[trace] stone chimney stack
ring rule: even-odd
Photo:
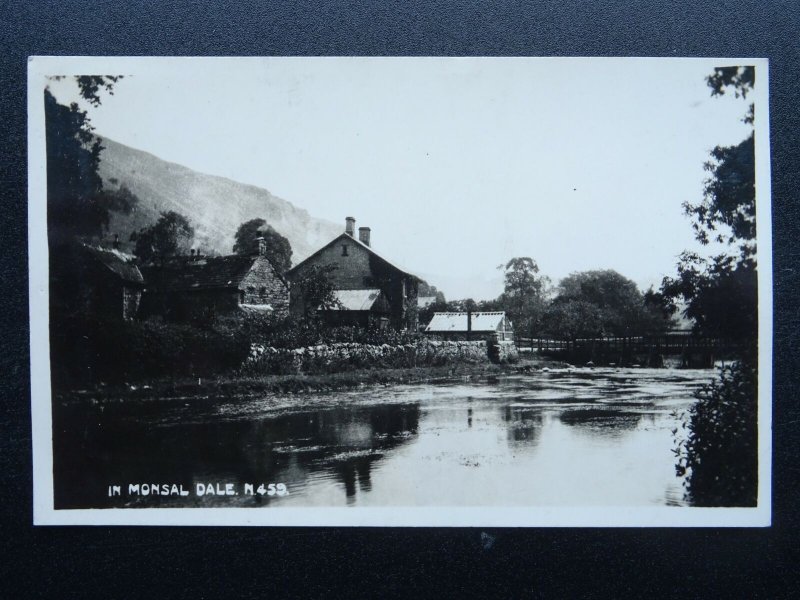
[[[351,217],[346,217],[346,226],[345,231],[349,236],[354,237],[355,233],[355,218]]]
[[[264,237],[257,237],[256,240],[256,248],[258,256],[266,256],[267,245],[266,241]]]
[[[359,230],[359,241],[366,245],[366,246],[370,246],[370,237],[371,229],[368,227],[359,227],[358,232]]]

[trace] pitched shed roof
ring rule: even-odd
[[[162,266],[143,267],[143,271],[148,284],[170,291],[184,291],[204,289],[236,288],[247,274],[259,256],[255,255],[230,255],[220,257],[186,258],[179,261],[173,261]]]
[[[468,313],[464,312],[436,312],[433,316],[425,331],[430,332],[468,332]],[[488,331],[498,331],[505,317],[505,311],[495,311],[491,312],[472,312],[472,325],[471,330],[475,332]]]
[[[371,247],[365,244],[358,239],[345,233],[342,233],[331,241],[320,248],[310,256],[287,271],[287,275],[294,273],[300,266],[311,260],[327,248],[337,243],[343,238],[365,249],[371,254],[388,265],[390,267],[406,275],[422,281],[422,278],[407,270],[398,266],[382,256]]]
[[[379,289],[357,289],[355,290],[336,290],[334,294],[339,305],[338,307],[333,307],[329,310],[342,310],[365,311],[376,309],[382,309],[386,308]]]
[[[108,270],[125,282],[139,284],[144,284],[144,279],[142,273],[133,261],[133,257],[118,250],[114,249],[102,249],[87,245],[83,245],[84,251]]]

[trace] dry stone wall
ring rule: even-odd
[[[440,366],[449,364],[484,363],[491,361],[486,341],[444,341],[422,340],[414,344],[398,345],[375,345],[352,343],[338,343],[292,349],[281,349],[259,344],[252,344],[250,355],[243,366],[244,373],[253,374],[320,373],[375,368],[407,368],[423,366]],[[516,360],[516,349],[512,343],[504,342],[500,352],[500,360],[506,362]]]

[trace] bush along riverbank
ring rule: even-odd
[[[683,425],[687,433],[686,437],[678,441],[675,453],[677,457],[676,472],[678,476],[685,476],[684,484],[687,496],[695,506],[756,506],[758,486],[758,424],[757,371],[750,361],[744,360],[720,369],[719,379],[697,391],[698,402],[688,411],[682,415]]]

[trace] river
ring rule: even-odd
[[[56,508],[79,508],[205,506],[254,507],[303,506],[685,506],[681,480],[674,474],[674,428],[681,432],[678,414],[692,405],[694,390],[714,377],[712,370],[634,369],[597,369],[559,369],[493,377],[480,382],[456,381],[446,384],[416,384],[314,394],[272,395],[262,398],[169,400],[144,402],[60,403],[54,407],[54,479]],[[157,484],[164,495],[143,494],[149,484]],[[118,496],[110,486],[120,485]]]

